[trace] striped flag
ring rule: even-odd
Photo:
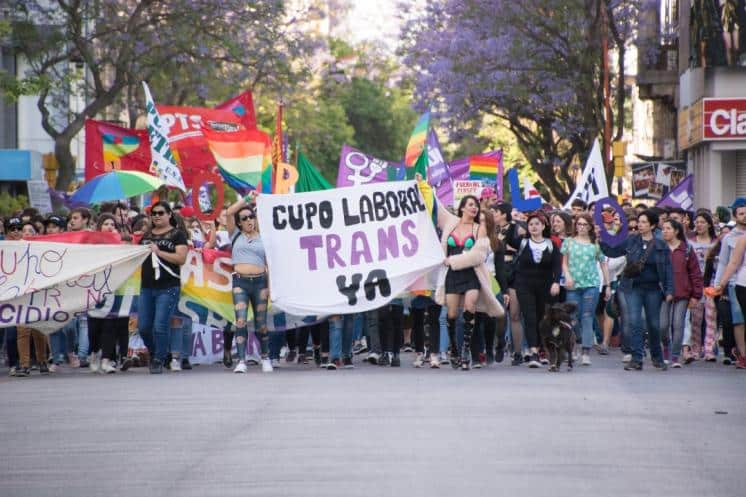
[[[500,158],[492,156],[481,155],[469,156],[469,175],[470,179],[491,182],[496,182]]]
[[[431,113],[427,112],[420,116],[410,137],[405,154],[405,165],[407,173],[407,179],[411,179],[414,178],[414,165],[420,155],[425,147],[427,138],[427,133],[429,128],[430,114]]]
[[[218,164],[218,169],[225,182],[236,191],[243,195],[256,188],[262,181],[262,173],[265,165],[270,164],[269,160],[271,145],[269,135],[257,129],[241,129],[230,132],[217,132],[203,124],[202,131],[208,143],[209,148]]]

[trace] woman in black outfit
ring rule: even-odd
[[[552,301],[550,297],[555,297],[560,293],[561,259],[560,251],[555,248],[549,236],[549,228],[545,215],[540,212],[534,212],[527,217],[529,236],[522,241],[516,257],[515,280],[514,284],[524,319],[525,323],[526,337],[530,350],[531,357],[528,364],[530,368],[537,368],[541,366],[538,354],[539,343],[538,324],[544,315],[546,306]]]

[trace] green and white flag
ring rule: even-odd
[[[172,186],[186,192],[186,188],[178,166],[175,160],[168,141],[168,130],[164,125],[158,113],[148,86],[144,81],[143,83],[146,99],[147,124],[150,141],[152,161],[151,166],[151,171],[164,181],[167,186]]]

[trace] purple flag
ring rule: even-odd
[[[403,179],[402,174],[404,171],[400,164],[395,163],[375,158],[347,145],[343,145],[340,157],[338,176],[336,186],[341,187],[352,186]]]
[[[679,207],[690,211],[694,204],[693,181],[693,175],[689,175],[680,182],[662,199],[657,203],[656,207]]]
[[[453,189],[449,166],[445,161],[442,154],[437,136],[434,130],[430,129],[427,137],[428,157],[428,183],[435,189],[437,198],[442,202],[449,205],[453,204]]]

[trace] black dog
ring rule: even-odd
[[[546,313],[539,325],[539,333],[543,346],[549,357],[550,365],[549,372],[559,372],[560,366],[564,359],[564,352],[568,357],[568,371],[572,371],[573,365],[573,350],[576,342],[576,338],[572,323],[572,317],[576,309],[576,304],[565,302],[567,303],[554,304],[547,308]]]

